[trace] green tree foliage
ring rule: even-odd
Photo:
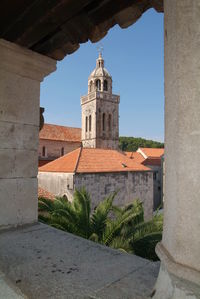
[[[121,150],[126,151],[135,151],[140,147],[157,148],[162,148],[164,147],[164,143],[161,143],[156,141],[143,139],[144,138],[126,137],[120,137],[119,140],[119,146]]]
[[[89,195],[84,188],[81,191],[75,190],[73,202],[71,203],[65,198],[56,198],[54,201],[42,198],[39,198],[39,220],[50,225],[62,230],[75,234],[79,236],[107,246],[127,252],[136,254],[152,260],[157,260],[157,257],[155,253],[155,246],[158,241],[160,241],[162,234],[162,215],[155,215],[152,220],[145,222],[143,208],[142,204],[137,199],[131,204],[122,208],[116,207],[113,203],[116,193],[112,194],[99,203],[95,210],[91,212],[91,200]]]

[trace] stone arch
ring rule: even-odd
[[[100,91],[101,89],[101,83],[100,79],[98,79],[95,81],[96,89]]]
[[[104,91],[108,91],[108,81],[105,79],[103,83],[103,89]]]

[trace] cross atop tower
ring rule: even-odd
[[[102,55],[103,50],[103,46],[100,44],[101,45],[97,46],[97,50],[99,54],[99,57],[103,56]]]

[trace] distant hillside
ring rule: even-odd
[[[126,151],[135,151],[140,147],[158,148],[162,148],[164,147],[164,143],[161,143],[156,141],[143,139],[144,138],[126,137],[120,137],[119,140],[119,145],[121,150]]]

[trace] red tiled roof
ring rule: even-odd
[[[78,159],[80,154],[81,148],[79,148],[75,150],[53,161],[48,163],[45,165],[41,167],[39,167],[39,171],[44,172],[67,172],[71,173],[75,172]]]
[[[43,128],[42,129],[39,134],[39,138],[42,139],[51,140],[64,141],[77,142],[81,142],[81,129],[79,128],[75,128],[62,126],[51,124],[44,124]]]
[[[140,152],[125,152],[126,155],[131,159],[133,159],[139,163],[141,163],[144,165],[158,166],[161,165],[161,157],[164,153],[164,148],[139,148],[138,150],[142,151]],[[146,158],[144,157],[141,152],[143,152],[144,155],[148,157]]]
[[[109,172],[144,171],[149,171],[149,168],[139,163],[133,159],[128,158],[125,154],[116,150],[103,149],[83,148],[79,148],[70,153],[43,166],[39,168],[39,171],[44,172],[65,172],[70,173],[74,172],[81,173],[90,173]]]
[[[42,197],[45,198],[53,200],[55,199],[55,196],[51,193],[47,191],[40,187],[38,187],[38,198]]]
[[[48,163],[52,161],[52,160],[47,159],[49,160],[45,159],[40,159],[42,160],[39,159],[38,163],[38,167],[40,167],[47,164]]]
[[[146,159],[142,162],[143,164],[144,165],[159,166],[161,165],[161,157],[151,157]]]
[[[142,163],[145,159],[140,153],[136,152],[124,152],[128,158],[133,159],[135,159],[133,160],[139,163]]]
[[[164,148],[140,148],[142,147],[138,148],[149,158],[151,157],[152,158],[157,158],[161,157],[164,153]]]

